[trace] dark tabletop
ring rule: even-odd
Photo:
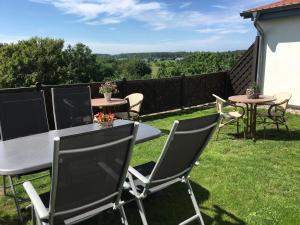
[[[51,168],[52,164],[53,156],[53,138],[57,136],[63,136],[81,133],[100,129],[99,128],[99,125],[95,123],[92,124],[75,127],[59,130],[53,130],[48,132],[9,140],[5,141],[0,141],[0,175],[19,175],[49,168]],[[160,136],[161,132],[159,129],[150,126],[142,123],[140,123],[136,139],[136,143],[142,143]],[[124,125],[125,124],[132,123],[131,121],[123,120],[117,120],[114,122],[114,126]]]

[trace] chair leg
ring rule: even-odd
[[[15,188],[12,177],[10,176],[8,176],[8,178],[10,185],[11,190],[14,200],[18,216],[21,223],[23,223],[23,219],[21,213],[20,206],[18,201],[19,201],[17,197]]]
[[[223,116],[221,119],[217,133],[216,140],[218,140],[219,134],[222,127],[220,126],[222,123],[224,119],[223,120]]]
[[[220,131],[221,129],[221,127],[219,127],[217,132],[216,139],[217,140],[218,140]]]
[[[188,223],[196,219],[198,219],[201,224],[201,225],[205,225],[205,224],[200,211],[199,208],[197,201],[194,194],[193,190],[189,181],[187,177],[185,180],[185,182],[188,187],[188,192],[192,202],[194,209],[196,213],[196,215],[186,220],[179,224],[179,225],[183,225]]]
[[[37,215],[36,211],[34,209],[34,216],[35,224],[32,225],[45,225]]]
[[[266,132],[266,119],[264,119],[263,122],[263,126],[264,130],[263,131],[263,136],[265,140]]]
[[[287,132],[288,132],[290,137],[291,137],[291,133],[287,124],[287,122],[285,118],[283,116],[283,123],[286,128]]]
[[[141,199],[136,199],[136,200],[138,207],[139,213],[141,217],[142,223],[144,225],[148,225],[148,222],[147,222],[145,210]]]
[[[31,209],[31,213],[32,221],[32,225],[37,225],[36,217],[35,212],[35,210],[32,204]]]
[[[121,216],[122,224],[127,225],[128,225],[128,222],[125,212],[123,205],[120,205],[120,210]]]
[[[247,126],[245,120],[243,120],[244,129],[243,130],[244,135],[244,139],[246,139],[247,128],[245,127]]]
[[[237,134],[239,137],[239,132],[240,134],[239,129],[240,124],[239,123],[239,119],[237,119]]]
[[[291,138],[291,133],[287,124],[285,122],[285,126],[288,133]]]
[[[2,176],[2,179],[3,183],[2,181],[3,187],[3,193],[5,197],[7,194],[6,189],[7,191],[6,180],[6,176]]]
[[[279,124],[276,122],[277,131],[279,132]]]

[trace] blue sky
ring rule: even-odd
[[[241,11],[272,2],[275,0],[190,0],[184,1],[170,0],[64,0],[0,0],[0,42],[14,42],[34,36],[42,37],[61,38],[65,40],[66,44],[73,44],[81,42],[87,45],[96,53],[108,53],[112,54],[128,52],[182,51],[221,51],[241,49],[246,49],[254,40],[256,32],[251,21],[242,19],[239,15]]]

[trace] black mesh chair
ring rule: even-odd
[[[93,116],[91,104],[91,98],[90,87],[78,87],[74,88],[52,88],[53,113],[54,114],[55,126],[56,129],[61,129],[88,124],[93,123]]]
[[[125,180],[138,127],[138,123],[131,124],[75,135],[58,138],[54,138],[54,152],[52,174],[51,192],[43,195],[39,196],[33,187],[30,182],[25,182],[23,185],[32,202],[33,208],[33,224],[36,224],[36,219],[39,224],[73,224],[87,219],[107,209],[111,208],[120,210],[123,223],[128,224],[123,207],[124,202],[120,198]]]
[[[178,182],[186,183],[196,214],[190,218],[180,223],[180,225],[185,224],[197,219],[204,225],[202,217],[188,177],[189,174],[197,160],[205,148],[211,136],[218,125],[220,116],[217,113],[209,116],[179,121],[175,121],[169,135],[162,152],[157,162],[151,162],[135,167],[129,167],[129,173],[130,193],[134,195],[138,206],[143,225],[147,225],[148,224],[145,211],[142,202],[142,200],[150,194],[158,191]]]
[[[3,141],[11,139],[30,135],[40,133],[46,132],[49,130],[45,104],[44,96],[43,92],[25,92],[21,93],[10,93],[0,94],[0,127],[1,137]]]
[[[15,138],[36,134],[45,132],[49,131],[44,95],[42,91],[37,92],[10,93],[0,94],[0,129],[2,140],[4,141]],[[19,200],[16,194],[15,186],[22,184],[22,182],[14,183],[13,177],[9,176],[8,177],[10,185],[8,187],[6,184],[6,179],[3,175],[3,183],[4,195],[6,195],[6,191],[10,186],[12,194],[14,198],[18,214],[20,219],[23,220],[20,213]],[[32,179],[40,178],[41,177],[36,177]]]

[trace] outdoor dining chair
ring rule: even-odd
[[[196,162],[208,143],[215,129],[218,125],[220,117],[218,113],[204,117],[189,119],[179,121],[175,121],[159,158],[157,162],[151,162],[135,167],[129,167],[129,178],[128,176],[130,187],[129,192],[135,197],[143,225],[147,225],[148,224],[144,207],[142,202],[148,195],[169,187],[169,186],[178,182],[182,183],[186,185],[196,214],[188,219],[180,223],[182,225],[190,222],[196,220],[200,221],[202,225],[204,224],[194,193],[189,181],[189,175]]]
[[[239,132],[240,124],[240,120],[241,120],[245,123],[244,117],[245,113],[245,109],[241,106],[239,106],[223,99],[220,97],[214,94],[212,96],[216,98],[216,108],[217,112],[221,115],[221,122],[220,122],[217,134],[217,139],[218,139],[221,128],[222,128],[226,125],[232,124],[236,124],[237,133],[239,136],[240,130]],[[235,109],[228,112],[226,112],[223,110],[225,106],[227,106],[229,105],[231,106]],[[244,138],[245,136],[245,125],[244,127]]]
[[[30,135],[46,132],[49,130],[44,95],[43,91],[34,91],[32,92],[12,93],[8,93],[0,94],[0,130],[2,141],[4,141],[12,139]],[[20,200],[17,195],[15,187],[23,183],[21,182],[14,183],[14,177],[8,175],[9,185],[8,187],[6,183],[6,178],[7,177],[3,176],[3,185],[4,195],[8,194],[7,193],[7,189],[10,188],[13,196],[19,217],[22,221],[22,218],[20,212],[20,208],[19,204]],[[30,179],[32,180],[47,176],[45,175],[37,177]],[[18,178],[22,176],[28,174],[20,174]],[[37,171],[33,173],[41,172],[42,171]]]
[[[262,124],[264,128],[264,137],[265,139],[266,127],[269,125],[276,125],[277,131],[279,131],[279,126],[281,125],[285,126],[286,129],[290,136],[292,136],[291,135],[286,118],[286,112],[288,105],[289,102],[292,96],[292,94],[287,92],[280,92],[282,93],[277,93],[273,96],[277,99],[273,102],[271,102],[267,104],[269,106],[267,112],[262,112],[258,114],[258,118],[260,118],[260,124]]]
[[[23,184],[23,185],[32,203],[32,210],[33,224],[53,225],[70,224],[77,223],[90,218],[108,209],[113,209],[120,210],[122,221],[124,224],[128,224],[123,206],[123,202],[120,197],[122,193],[124,181],[125,181],[139,124],[137,123],[131,123],[126,125],[68,136],[54,138],[54,150],[52,171],[51,192],[39,195],[29,181]]]
[[[139,120],[141,107],[144,98],[143,94],[139,93],[134,93],[125,97],[125,98],[128,102],[129,107],[127,112],[120,112],[116,113],[116,117],[123,119]]]
[[[83,125],[93,123],[93,116],[91,104],[91,95],[90,88],[88,85],[87,87],[65,88],[51,88],[52,94],[53,112],[54,116],[55,126],[56,130],[61,129]]]

